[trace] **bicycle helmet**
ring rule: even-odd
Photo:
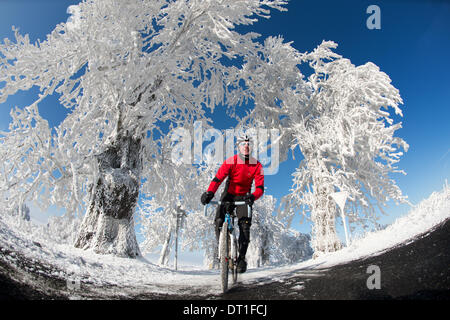
[[[237,143],[238,145],[243,142],[249,142],[251,145],[252,141],[249,135],[245,134],[240,136],[237,139]]]

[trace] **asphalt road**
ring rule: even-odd
[[[416,300],[450,300],[450,219],[447,220],[430,232],[419,237],[412,242],[399,245],[379,255],[320,270],[308,269],[296,270],[275,281],[266,280],[261,284],[256,281],[237,284],[225,294],[214,296],[205,296],[200,289],[191,288],[183,294],[173,295],[156,294],[152,292],[133,294],[131,287],[127,289],[128,294],[123,295],[123,288],[102,288],[103,295],[98,295],[94,289],[90,290],[89,286],[84,286],[84,292],[78,297],[87,299],[174,300],[227,300],[232,301],[255,300]],[[18,268],[10,266],[5,258],[8,252],[3,249],[0,255],[0,299],[15,300],[36,300],[67,299],[71,297],[66,293],[67,285],[65,281],[44,275],[51,273],[53,267],[40,264],[35,265],[35,273],[25,272],[25,266],[35,262],[27,261],[16,254],[20,261]],[[32,287],[25,283],[31,281],[37,285]],[[367,283],[376,287],[370,289]]]

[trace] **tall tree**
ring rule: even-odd
[[[270,7],[283,10],[284,0],[225,0],[219,1],[181,0],[177,1],[161,0],[150,1],[136,0],[86,0],[68,9],[72,16],[68,22],[57,25],[44,41],[30,42],[28,35],[22,36],[16,29],[16,41],[5,40],[0,46],[0,104],[19,91],[38,87],[41,92],[33,104],[15,112],[9,131],[1,134],[1,153],[3,189],[15,203],[33,199],[45,205],[56,204],[76,212],[86,211],[75,245],[80,248],[92,249],[96,252],[132,257],[140,254],[135,235],[133,215],[143,184],[151,184],[150,175],[154,153],[158,153],[158,147],[153,141],[163,123],[176,122],[181,125],[204,115],[204,107],[213,108],[221,102],[235,107],[250,97],[251,92],[239,84],[242,77],[239,61],[257,53],[260,46],[253,33],[241,34],[234,30],[234,25],[254,23],[258,17],[268,17]],[[38,104],[52,93],[59,95],[60,102],[68,111],[68,115],[53,131],[39,113]]]
[[[200,204],[198,195],[201,191],[199,183],[199,172],[196,167],[189,163],[183,163],[183,158],[178,158],[174,152],[173,143],[174,137],[170,134],[159,138],[159,144],[161,145],[160,152],[155,158],[152,169],[151,179],[152,183],[146,186],[145,194],[149,197],[143,200],[140,212],[143,240],[141,247],[145,252],[149,252],[161,245],[162,247],[159,262],[160,265],[167,265],[170,251],[175,240],[179,237],[181,229],[186,213],[195,210],[199,211]],[[182,128],[187,132],[186,127]]]
[[[340,191],[348,192],[346,214],[352,222],[366,225],[378,219],[376,208],[382,208],[388,200],[406,201],[395,181],[390,178],[391,173],[403,173],[396,166],[403,152],[408,149],[407,143],[394,135],[402,123],[395,123],[390,110],[402,117],[400,106],[402,102],[399,92],[392,84],[389,77],[371,62],[358,66],[334,52],[337,44],[331,41],[325,41],[310,53],[300,53],[279,39],[272,38],[267,40],[263,54],[252,59],[246,67],[249,79],[259,77],[258,87],[252,88],[255,93],[255,108],[242,121],[256,126],[267,125],[280,128],[280,158],[285,160],[287,151],[299,147],[304,157],[293,175],[293,186],[289,195],[283,199],[283,210],[279,213],[290,219],[295,212],[311,213],[311,219],[313,223],[312,244],[316,256],[324,252],[334,251],[342,247],[336,232],[336,222],[337,208],[331,194]],[[306,79],[300,71],[309,69],[311,74]]]
[[[338,211],[332,194],[341,190],[348,194],[346,213],[350,222],[360,223],[365,226],[378,219],[376,208],[381,208],[391,199],[400,202],[407,201],[395,181],[390,178],[390,173],[404,173],[395,166],[404,152],[408,149],[407,143],[393,134],[401,127],[401,123],[395,123],[389,110],[391,107],[398,116],[403,115],[399,106],[402,101],[398,90],[392,85],[389,77],[371,62],[356,67],[351,62],[332,51],[337,45],[333,42],[324,42],[311,53],[305,54],[303,58],[314,71],[308,79],[311,90],[306,108],[311,109],[295,126],[295,142],[293,146],[299,146],[304,157],[294,175],[292,193],[286,198],[288,206],[300,207],[305,204],[311,211],[311,219],[313,223],[312,244],[316,256],[322,253],[338,250],[342,246],[336,234],[335,222]]]

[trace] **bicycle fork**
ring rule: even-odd
[[[229,241],[229,252],[224,254],[226,258],[227,264],[228,262],[230,266],[235,263],[234,258],[237,257],[237,251],[238,251],[236,238],[235,235],[235,230],[233,226],[233,222],[231,216],[228,214],[226,214],[224,224],[227,223],[228,230],[228,234],[227,241]],[[221,249],[222,247],[219,242],[219,257],[223,256],[222,255]],[[230,263],[230,259],[232,263],[231,265]]]

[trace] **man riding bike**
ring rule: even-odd
[[[219,199],[223,202],[245,201],[248,205],[252,206],[255,201],[263,195],[264,189],[264,176],[261,163],[254,158],[250,156],[251,142],[249,136],[245,135],[237,138],[238,149],[239,153],[229,158],[222,164],[214,178],[211,182],[207,191],[202,194],[201,198],[201,202],[204,206],[210,202],[223,180],[228,177],[224,191]],[[241,273],[245,272],[247,268],[247,264],[245,258],[250,239],[250,234],[251,218],[248,217],[248,206],[236,206],[236,214],[238,219],[239,231],[239,255],[237,263],[237,271]],[[229,212],[235,208],[227,208],[221,204],[217,209],[215,219],[215,229],[217,242],[219,240],[220,230],[223,224],[226,210]],[[253,180],[255,181],[255,190],[252,194],[250,193]]]

